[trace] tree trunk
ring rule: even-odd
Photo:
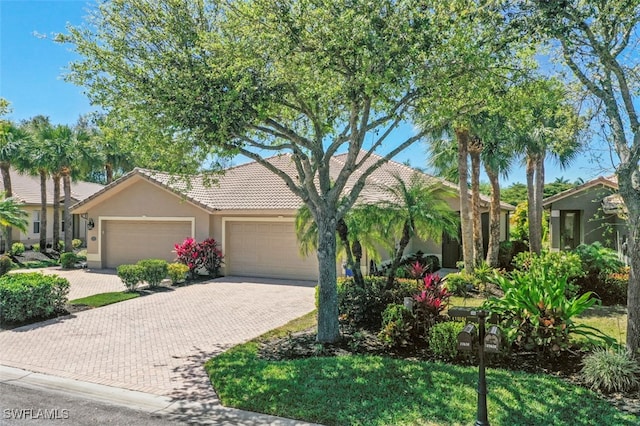
[[[60,182],[61,178],[59,174],[52,175],[54,187],[53,190],[53,238],[52,247],[54,251],[59,251],[60,231]]]
[[[469,145],[469,152],[471,160],[471,198],[472,216],[473,220],[472,224],[473,234],[473,253],[474,265],[478,265],[484,260],[483,246],[482,223],[480,209],[480,165],[481,161],[480,156],[482,149],[482,144],[480,140],[474,137]]]
[[[469,273],[473,273],[473,235],[468,186],[468,168],[467,163],[468,151],[469,133],[467,129],[457,128],[455,132],[458,145],[458,168],[459,182],[460,210],[461,228],[463,252],[464,268],[465,272]]]
[[[409,242],[411,237],[409,229],[410,229],[410,223],[405,222],[401,239],[400,240],[387,276],[387,280],[386,287],[388,289],[392,288],[396,277],[396,270],[401,264],[404,251],[407,246]]]
[[[319,265],[319,291],[318,324],[317,341],[321,343],[332,343],[338,341],[340,337],[338,318],[337,288],[336,263],[336,221],[335,217],[318,216],[315,217],[318,230],[318,249],[317,253]]]
[[[0,171],[2,175],[3,184],[5,196],[7,198],[12,197],[12,186],[10,174],[10,164],[7,162],[0,162]],[[5,243],[4,252],[8,253],[11,249],[13,241],[12,240],[12,227],[8,226],[4,228],[5,232]]]
[[[65,227],[64,236],[64,252],[71,252],[73,249],[72,245],[73,233],[73,229],[72,216],[70,211],[71,203],[71,177],[68,171],[63,174],[64,196],[64,208],[63,210]]]
[[[107,163],[106,165],[105,163],[106,182],[107,185],[113,182],[113,166],[109,163]]]
[[[527,190],[527,198],[528,204],[527,206],[528,220],[529,242],[530,252],[538,254],[540,253],[540,247],[536,245],[535,229],[535,225],[538,221],[536,217],[537,211],[535,207],[535,184],[534,180],[535,178],[536,162],[535,155],[530,154],[527,158],[526,170]]]
[[[353,277],[356,285],[364,288],[364,279],[363,279],[360,267],[360,263],[355,261],[348,235],[348,228],[344,219],[340,219],[336,229],[342,244],[345,250],[347,261],[347,266],[353,273]]]
[[[629,212],[627,222],[629,235],[627,244],[628,248],[627,252],[629,257],[630,271],[627,294],[627,309],[628,313],[627,326],[627,336],[626,341],[627,349],[638,359],[640,359],[640,191],[633,186],[634,175],[637,174],[636,167],[632,165],[624,168],[619,168],[618,175],[619,187],[619,191]]]
[[[47,235],[47,194],[46,190],[47,178],[47,172],[43,170],[39,170],[40,180],[41,203],[40,224],[40,236],[39,240],[40,248],[40,252],[46,253]]]
[[[489,239],[487,257],[487,262],[491,267],[496,268],[499,266],[499,254],[500,232],[500,215],[501,211],[500,200],[500,191],[499,176],[496,170],[485,162],[485,170],[491,185],[491,200],[489,226]]]
[[[544,186],[545,172],[544,168],[545,154],[541,153],[536,164],[535,185],[535,209],[536,213],[535,234],[536,239],[535,243],[538,249],[537,254],[542,250],[543,224],[543,210]]]

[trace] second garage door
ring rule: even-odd
[[[236,222],[230,221],[226,223],[225,252],[226,275],[231,275],[278,278],[309,280],[316,280],[318,276],[318,265],[316,256],[312,254],[307,259],[300,256],[293,222]]]
[[[104,252],[103,267],[114,268],[122,264],[130,264],[135,263],[139,260],[153,258],[164,259],[170,262],[175,259],[174,244],[181,242],[192,234],[191,222],[183,221],[124,221],[120,220],[102,222],[103,234],[106,239],[103,246]]]

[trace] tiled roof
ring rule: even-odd
[[[302,200],[290,190],[282,179],[264,166],[256,162],[252,162],[227,169],[224,174],[217,176],[208,176],[196,175],[188,177],[181,177],[162,172],[138,168],[84,201],[77,204],[76,208],[100,196],[114,186],[134,175],[138,175],[183,196],[193,203],[208,210],[281,210],[298,209],[302,204]],[[397,173],[404,179],[409,180],[414,173],[418,173],[430,182],[436,182],[457,191],[457,185],[423,173],[399,163],[391,161],[382,165],[367,178],[367,183],[361,194],[361,200],[368,201],[379,200],[386,195],[379,187],[395,183],[393,174]],[[297,183],[297,171],[290,154],[282,154],[268,159],[269,163],[289,176]],[[349,192],[364,169],[383,157],[372,155],[365,163],[363,167],[352,174],[345,187],[345,192]],[[346,154],[333,157],[330,166],[331,178],[336,179],[346,160]],[[503,203],[503,208],[514,210],[513,206]],[[488,197],[483,196],[483,201],[489,202]]]
[[[22,174],[11,168],[10,173],[13,197],[25,204],[40,204],[41,199],[40,188],[40,180],[39,176],[31,176],[27,174]],[[98,184],[80,181],[78,182],[72,182],[71,187],[71,198],[77,201],[82,201],[103,188],[103,186]],[[46,187],[47,193],[47,204],[53,205],[53,180],[48,178]],[[4,191],[4,185],[0,178],[0,191]],[[61,200],[64,196],[64,192],[61,181]]]
[[[543,206],[547,206],[557,201],[573,195],[580,192],[596,186],[602,186],[610,188],[614,190],[618,190],[618,183],[617,176],[614,175],[606,177],[601,176],[570,189],[561,192],[552,196],[548,197],[543,200]]]

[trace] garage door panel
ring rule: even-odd
[[[187,237],[191,236],[191,222],[181,221],[106,221],[104,225],[105,251],[105,267],[114,268],[122,264],[130,264],[142,259],[155,258],[166,260],[170,262],[175,259],[174,244],[181,242]]]
[[[318,279],[318,265],[316,256],[312,255],[306,258],[302,257],[299,253],[293,222],[235,222],[229,221],[226,226],[226,251],[225,256],[226,274],[233,275],[312,280]]]

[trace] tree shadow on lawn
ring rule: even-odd
[[[222,355],[208,364],[212,380],[222,399],[230,405],[250,411],[259,411],[331,425],[338,424],[411,424],[431,422],[444,425],[473,423],[476,415],[477,392],[477,369],[438,363],[417,362],[372,356],[351,356],[327,358],[311,358],[288,361],[271,362],[259,359],[249,351]],[[492,425],[590,425],[596,424],[637,425],[637,419],[618,411],[591,391],[549,376],[491,369],[487,372],[489,417]]]
[[[608,306],[594,306],[586,310],[578,316],[579,318],[606,317],[608,318],[615,317],[627,314],[627,310],[626,306],[620,305],[612,305]]]

